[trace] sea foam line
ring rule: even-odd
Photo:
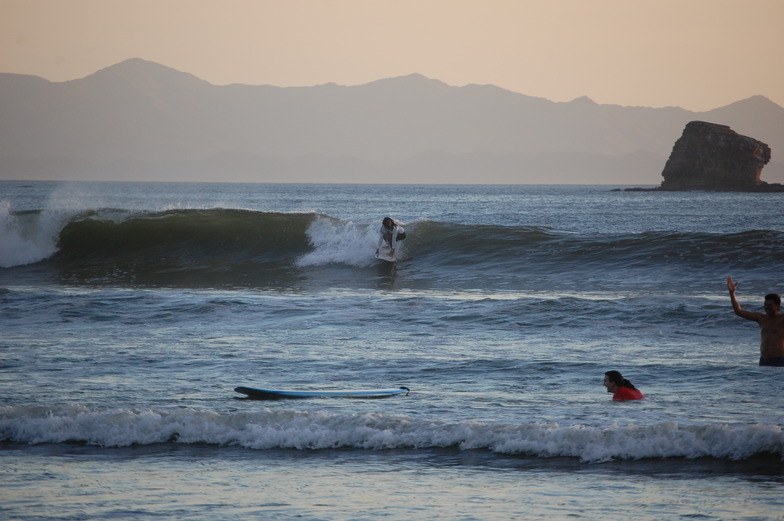
[[[784,431],[777,425],[735,425],[725,424],[685,425],[669,422],[645,426],[612,424],[599,426],[550,423],[501,424],[473,421],[440,421],[377,413],[338,414],[321,411],[304,411],[263,409],[251,412],[218,412],[187,409],[167,411],[119,409],[95,410],[75,405],[53,408],[0,406],[0,441],[35,444],[76,442],[103,447],[123,447],[171,442],[243,447],[253,449],[288,449],[309,450],[347,448],[374,450],[411,448],[416,449],[455,447],[465,450],[487,450],[501,454],[519,454],[543,457],[574,457],[587,462],[599,462],[617,459],[674,458],[712,458],[740,460],[761,454],[784,455]]]

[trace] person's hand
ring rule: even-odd
[[[730,293],[734,293],[739,283],[733,282],[731,276],[728,276],[727,281],[727,286]]]

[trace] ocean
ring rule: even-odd
[[[784,368],[760,367],[758,326],[734,315],[727,293],[726,276],[739,280],[738,297],[744,308],[761,311],[764,293],[784,291],[784,194],[629,191],[616,186],[377,185],[1,182],[0,192],[0,518],[12,520],[143,520],[166,518],[197,520],[538,520],[543,519],[784,520]],[[355,389],[409,387],[410,394],[380,399],[323,398],[265,401],[243,399],[236,386],[294,389]],[[374,259],[381,219],[388,214],[408,232],[397,264]],[[647,396],[643,401],[613,402],[602,384],[605,370],[619,370]]]

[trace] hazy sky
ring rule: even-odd
[[[349,86],[416,72],[452,85],[493,84],[520,93],[564,102],[585,95],[600,103],[659,107],[673,105],[697,111],[712,109],[759,93],[784,106],[784,0],[220,0],[0,0],[0,72],[34,74],[56,82],[75,79],[135,56],[191,73],[216,85],[233,83],[308,86],[332,82]]]

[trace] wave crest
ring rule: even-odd
[[[140,285],[209,286],[260,286],[282,284],[313,275],[315,268],[330,265],[364,269],[377,264],[373,256],[378,240],[378,223],[353,223],[314,213],[283,213],[228,209],[185,209],[137,213],[108,209],[87,211],[66,219],[54,213],[12,214],[7,207],[0,207],[0,266],[11,267],[37,262],[44,271],[52,271],[58,279],[72,283],[114,283]],[[688,270],[711,279],[733,272],[753,272],[763,266],[784,264],[784,231],[758,230],[728,234],[655,232],[636,234],[605,234],[585,235],[532,226],[466,225],[421,219],[405,225],[408,233],[401,249],[401,258],[416,267],[416,276],[422,279],[437,279],[507,285],[521,275],[560,279],[569,287],[574,281],[600,279],[607,269],[621,269],[641,282],[658,280],[663,270]],[[365,281],[373,276],[365,272],[357,277]]]
[[[501,454],[516,454],[539,457],[574,457],[586,462],[659,458],[708,458],[742,460],[765,454],[784,456],[784,430],[778,425],[732,425],[728,424],[684,425],[669,422],[645,426],[598,426],[525,423],[516,425],[471,421],[448,422],[379,413],[338,414],[321,411],[300,411],[266,408],[259,411],[221,413],[188,409],[169,411],[115,409],[111,410],[93,410],[77,404],[53,408],[8,406],[0,408],[0,441],[35,444],[75,442],[104,447],[122,447],[172,442],[241,447],[260,450],[273,449],[317,450],[351,448],[370,450],[443,448],[455,447],[461,450],[486,450]]]

